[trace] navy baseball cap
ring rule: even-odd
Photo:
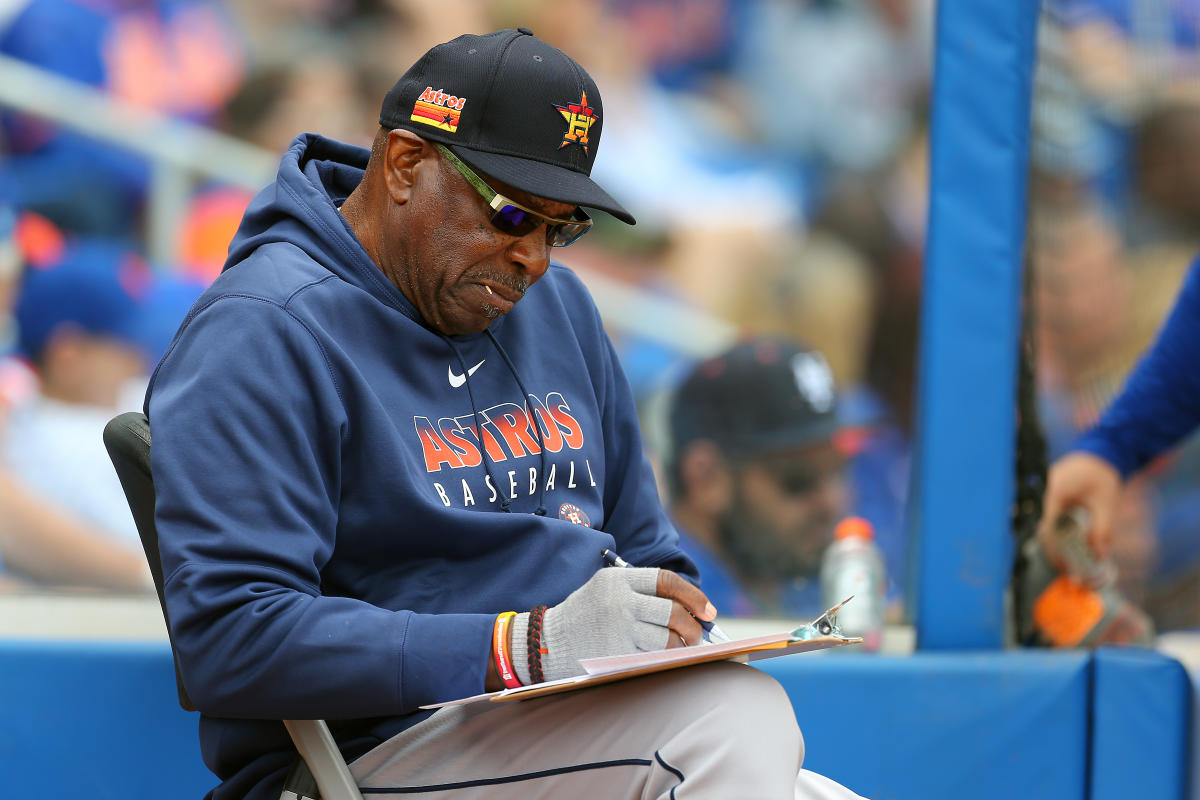
[[[145,260],[117,242],[86,239],[68,245],[56,258],[42,262],[31,262],[22,276],[14,311],[17,327],[17,348],[22,355],[34,361],[38,360],[52,335],[63,326],[71,326],[90,335],[109,337],[141,349],[151,364],[162,355],[175,329],[202,290],[200,284],[156,273]]]
[[[830,441],[843,426],[838,414],[838,399],[831,371],[822,354],[806,346],[779,338],[758,338],[740,344],[725,352],[697,364],[677,388],[672,400],[669,418],[673,452],[679,453],[691,440],[710,439],[731,457],[743,457]]]
[[[605,211],[630,225],[636,222],[630,213],[590,178],[604,122],[603,104],[596,83],[573,58],[534,36],[527,27],[481,35],[466,34],[428,50],[384,96],[379,123],[389,129],[402,128],[447,146],[470,167],[537,197]]]

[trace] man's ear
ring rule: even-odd
[[[385,145],[384,172],[385,183],[390,198],[397,204],[407,203],[411,196],[416,177],[416,168],[430,152],[428,144],[414,133],[401,129],[394,129],[388,133]]]

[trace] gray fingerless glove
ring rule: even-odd
[[[547,651],[542,655],[542,668],[546,682],[582,674],[581,659],[663,649],[669,642],[669,621],[674,602],[656,596],[659,568],[602,568],[558,605],[546,610],[543,623],[542,647]],[[527,643],[529,612],[517,614],[512,624],[512,657],[517,675],[523,684],[530,684]]]

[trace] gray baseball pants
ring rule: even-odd
[[[523,702],[475,704],[441,709],[433,717],[384,743],[352,763],[351,768],[366,800],[378,797],[459,800],[479,799],[594,798],[630,800],[849,800],[860,797],[827,778],[801,769],[805,746],[787,694],[773,678],[752,667],[729,662],[717,662]]]

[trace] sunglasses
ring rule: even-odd
[[[438,150],[482,197],[492,210],[490,221],[495,228],[508,235],[523,237],[545,223],[547,243],[555,247],[564,247],[572,243],[589,230],[593,222],[582,209],[575,211],[575,219],[560,219],[546,216],[523,206],[496,192],[450,150],[440,143],[434,143]]]
[[[840,458],[828,458],[811,461],[793,457],[785,459],[766,459],[754,463],[769,474],[784,493],[794,497],[801,497],[812,494],[821,488],[824,483],[830,480],[840,479],[844,465],[844,460]]]

